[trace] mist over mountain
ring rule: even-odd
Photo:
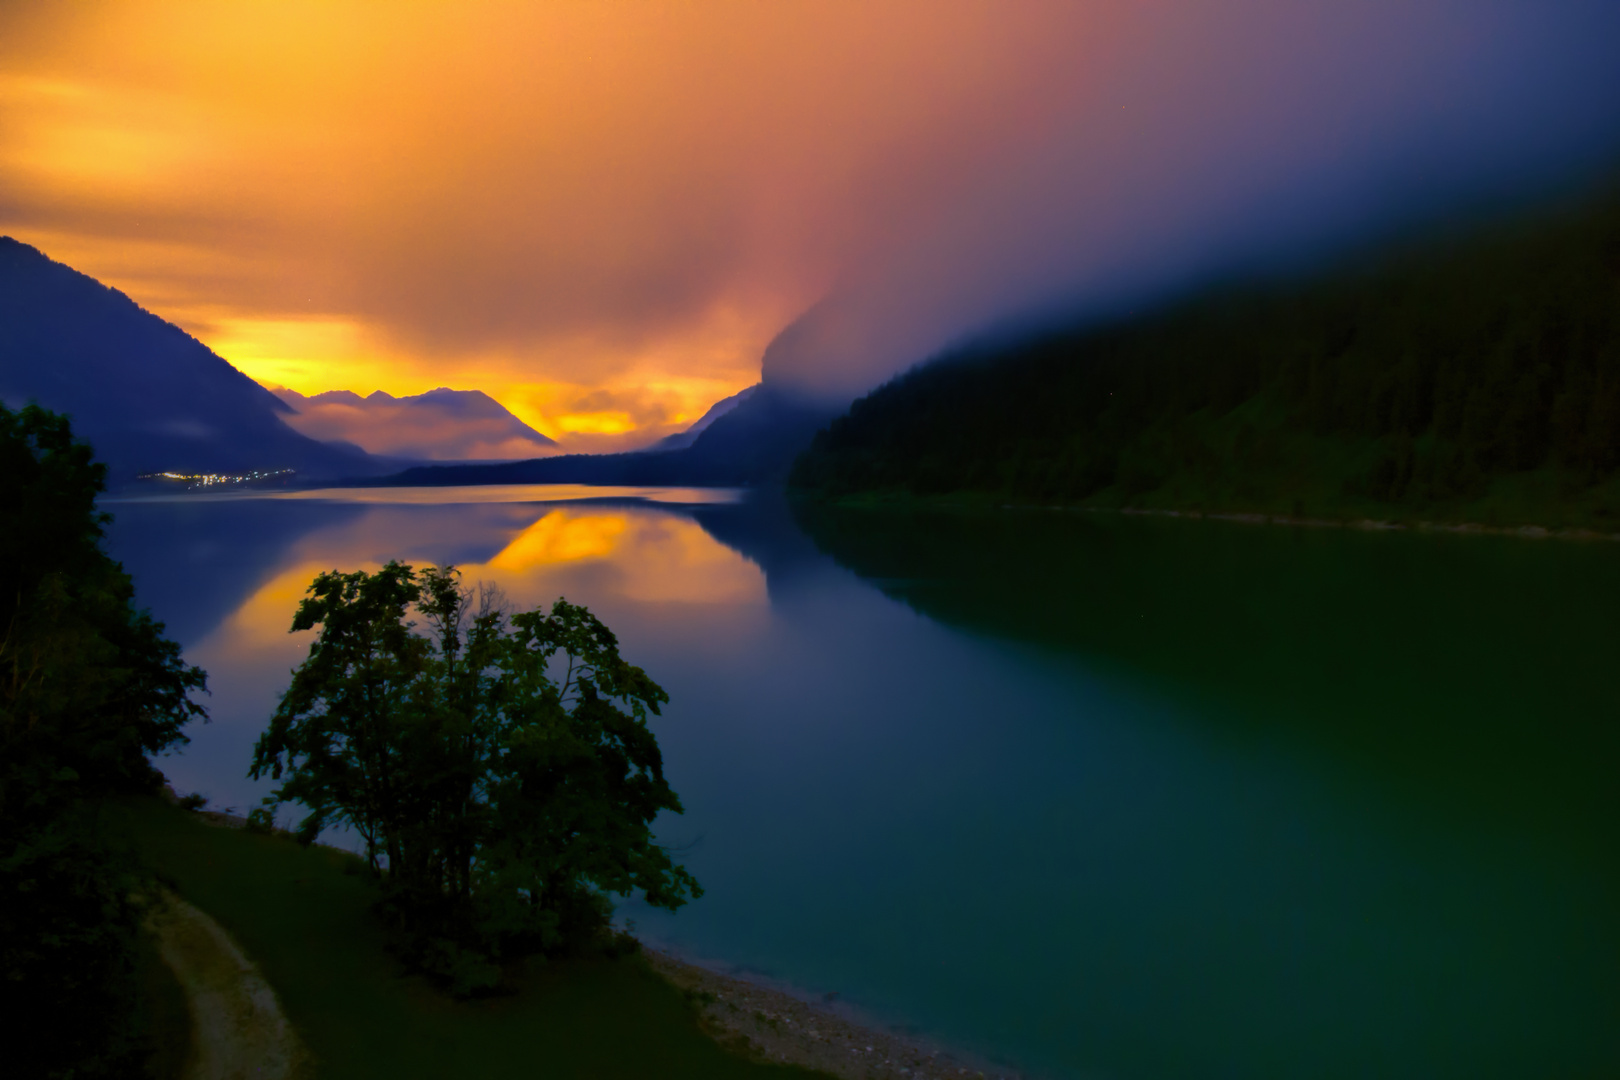
[[[683,432],[668,436],[645,448],[651,451],[667,451],[684,449],[693,445],[699,436],[717,420],[749,400],[761,388],[758,383],[717,402],[707,410],[701,418]]]
[[[950,351],[867,394],[818,436],[794,468],[791,482],[803,492],[841,499],[978,498],[1003,503],[1272,514],[1298,518],[1409,520],[1620,530],[1620,189],[1619,185],[1602,197],[1553,207],[1477,230],[1398,246],[1304,278],[1230,283],[1139,314],[1102,323],[1090,320],[1017,339],[993,337]]]
[[[514,460],[534,458],[558,452],[558,444],[519,419],[493,398],[479,390],[458,390],[442,387],[422,394],[396,397],[380,390],[364,397],[344,389],[306,396],[282,387],[272,392],[293,411],[285,421],[300,433],[325,441],[339,440],[359,446],[370,453],[400,458],[435,460]]]
[[[744,399],[709,422],[688,447],[597,455],[570,454],[535,460],[488,465],[418,466],[373,482],[390,485],[452,486],[482,484],[560,483],[615,485],[752,486],[779,483],[812,437],[841,411],[820,401],[761,384],[735,396]]]
[[[143,471],[232,472],[291,468],[310,478],[373,474],[383,467],[358,450],[329,446],[295,431],[283,421],[291,412],[286,404],[177,327],[143,309],[124,295],[14,239],[0,236],[0,398],[13,408],[31,402],[71,416],[76,434],[91,443],[114,483],[127,482]]]
[[[1151,63],[1124,44],[1037,85],[1001,144],[915,185],[860,259],[844,267],[824,296],[766,350],[765,382],[845,404],[886,380],[994,326],[1022,329],[1119,318],[1236,277],[1297,274],[1442,220],[1462,224],[1578,187],[1620,161],[1620,5],[1427,2],[1296,4],[1263,0],[1166,8],[1132,5],[1124,18],[1151,48]]]

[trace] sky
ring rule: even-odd
[[[847,399],[981,326],[1036,311],[1116,307],[1234,265],[1333,246],[1392,219],[1597,168],[1620,148],[1620,4],[1491,0],[1156,0],[615,3],[210,2],[70,3],[0,0],[0,229],[113,286],[192,333],[257,380],[305,393],[481,389],[569,449],[616,449],[669,434],[760,376],[762,356],[786,326],[804,320],[771,351],[772,378],[822,396]]]

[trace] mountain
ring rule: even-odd
[[[144,471],[231,472],[291,468],[310,478],[375,473],[381,466],[356,449],[329,446],[294,431],[283,420],[291,413],[287,405],[182,330],[143,309],[126,296],[14,239],[0,236],[0,398],[13,408],[31,401],[72,417],[75,433],[92,444],[99,459],[108,464],[110,483],[125,483]]]
[[[834,416],[838,410],[805,400],[762,383],[745,400],[714,420],[686,448],[601,455],[569,455],[492,465],[446,465],[414,468],[370,482],[385,485],[453,486],[479,484],[560,483],[614,485],[751,486],[779,482],[814,434]]]
[[[970,497],[999,502],[1261,513],[1303,518],[1429,520],[1620,529],[1620,195],[1378,253],[1307,279],[1227,285],[1143,316],[1054,330],[1018,341],[980,341],[903,375],[863,398],[816,439],[794,468],[789,484],[804,496],[840,500]]]
[[[684,432],[668,436],[654,443],[645,449],[652,451],[666,451],[684,449],[692,445],[701,434],[705,431],[717,420],[748,400],[759,390],[759,384],[755,384],[714,404],[701,418]]]
[[[281,387],[272,392],[293,411],[285,421],[302,434],[325,441],[341,441],[360,446],[370,453],[400,458],[436,460],[500,460],[525,459],[556,452],[557,443],[527,425],[483,391],[440,388],[418,395],[395,397],[380,390],[364,397],[349,391],[331,391],[308,396]]]

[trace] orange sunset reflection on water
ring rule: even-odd
[[[671,514],[637,510],[585,511],[558,508],[545,513],[488,562],[462,567],[466,580],[492,580],[514,597],[534,602],[559,567],[593,562],[609,573],[618,595],[633,601],[657,603],[741,604],[766,605],[765,577],[754,563],[714,540],[697,522]]]
[[[508,505],[489,508],[500,513],[481,518],[470,512],[459,521],[436,514],[433,528],[410,530],[389,507],[367,507],[358,518],[305,538],[288,551],[283,564],[189,653],[211,669],[264,661],[279,653],[294,664],[307,648],[312,633],[289,634],[294,614],[314,576],[329,570],[374,570],[395,557],[419,566],[446,560],[445,541],[452,530],[462,542],[488,541],[489,557],[456,562],[468,587],[484,581],[498,586],[516,608],[547,605],[561,595],[590,606],[649,605],[696,605],[765,610],[768,602],[764,575],[757,565],[710,536],[695,520],[677,513],[639,506],[603,507]]]

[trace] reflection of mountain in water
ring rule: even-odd
[[[813,589],[827,572],[839,572],[833,563],[809,538],[796,522],[786,501],[777,490],[761,490],[736,503],[692,507],[687,511],[715,539],[758,565],[765,574],[768,592],[773,605],[780,606]]]
[[[108,546],[135,578],[139,598],[183,645],[196,645],[277,576],[304,562],[345,571],[394,559],[461,566],[475,579],[486,574],[517,584],[548,567],[601,563],[600,571],[637,595],[695,598],[697,592],[743,587],[690,543],[705,536],[756,564],[765,573],[774,602],[810,586],[817,573],[834,567],[802,534],[779,498],[766,497],[737,504],[688,506],[615,497],[557,502],[499,502],[446,505],[276,498],[202,498],[114,504]]]
[[[320,533],[345,529],[344,547],[352,564],[332,568],[351,569],[363,561],[382,562],[405,553],[398,547],[408,536],[413,556],[421,561],[476,563],[490,559],[538,514],[531,504],[489,504],[461,506],[448,515],[444,507],[399,505],[379,506],[320,500],[200,499],[113,504],[114,522],[109,531],[109,550],[129,571],[136,582],[138,602],[167,624],[169,635],[186,646],[199,642],[293,559],[301,543]]]
[[[287,549],[308,533],[358,515],[362,509],[314,502],[198,499],[194,501],[136,502],[110,505],[114,520],[108,531],[108,550],[133,575],[138,603],[166,623],[169,636],[187,646],[197,643],[277,571]]]
[[[1225,731],[1352,760],[1428,799],[1465,798],[1469,804],[1532,814],[1555,808],[1563,820],[1614,821],[1620,805],[1607,774],[1620,755],[1620,685],[1604,677],[1620,642],[1608,599],[1620,593],[1620,566],[1606,546],[1528,542],[1514,538],[1396,535],[1076,514],[913,514],[803,509],[797,519],[823,550],[889,595],[934,619],[968,630],[1053,648],[1200,704],[1195,715],[1218,717]]]

